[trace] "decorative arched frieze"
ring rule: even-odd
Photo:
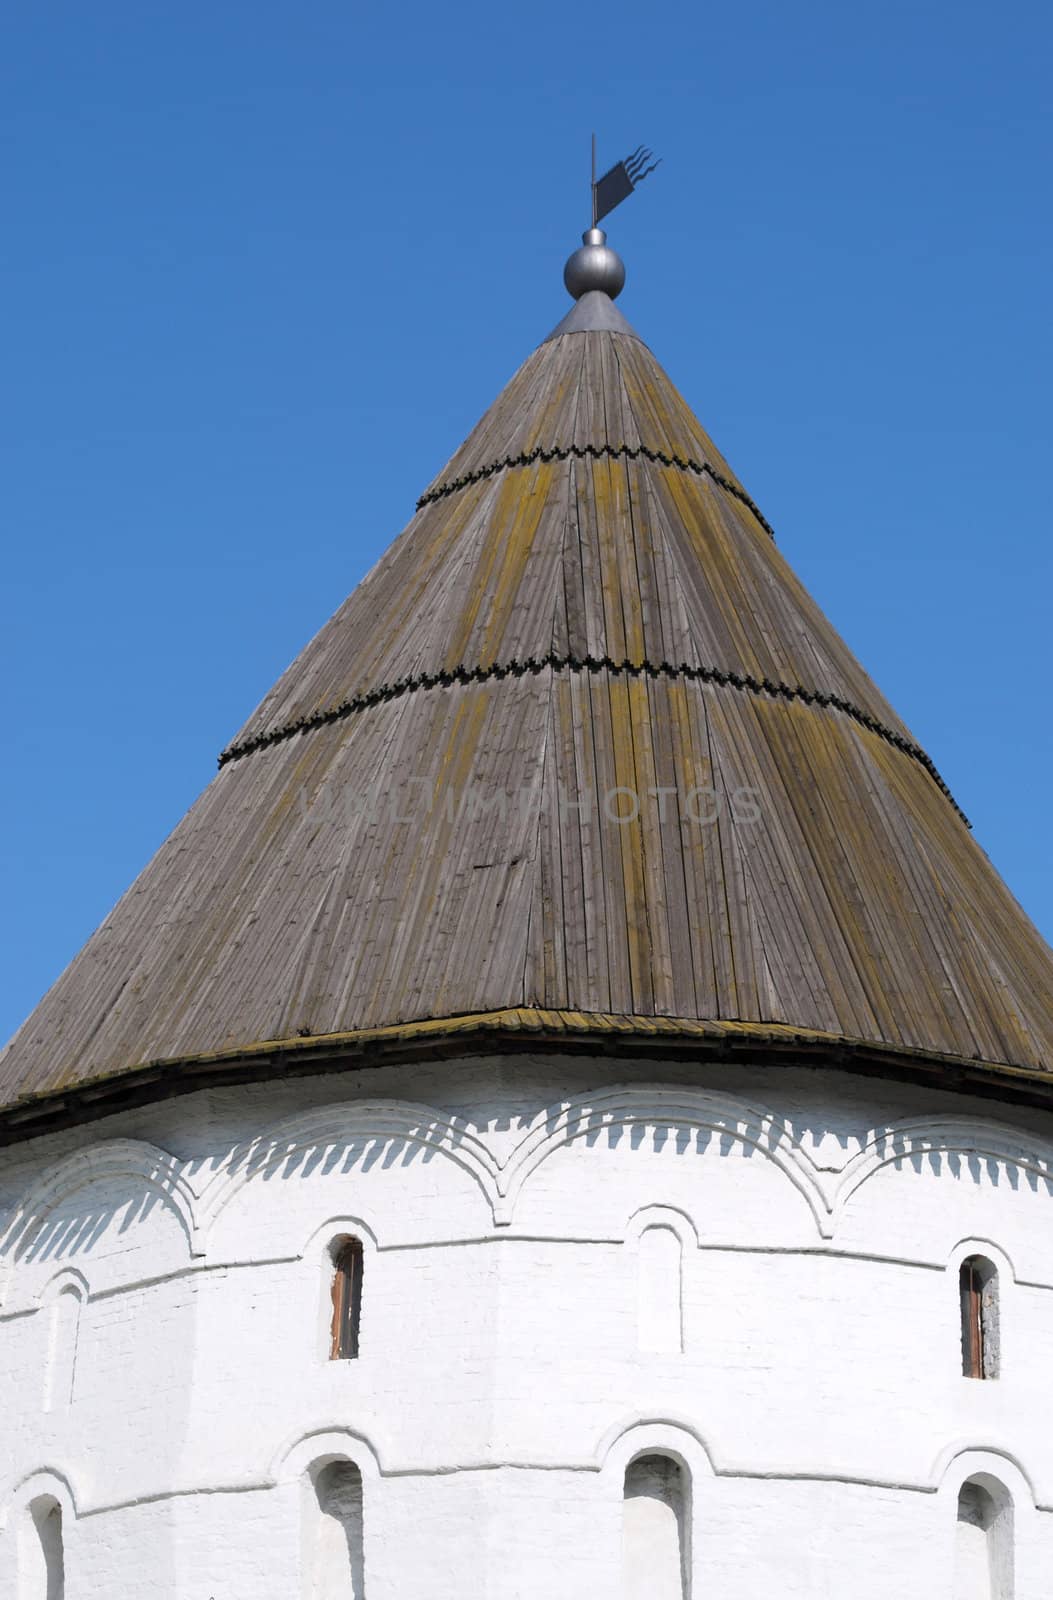
[[[200,1256],[196,1211],[196,1197],[179,1160],[159,1147],[138,1140],[113,1140],[88,1147],[58,1161],[40,1174],[5,1220],[0,1237],[0,1307],[8,1310],[7,1300],[13,1273],[20,1263],[32,1261],[46,1242],[49,1219],[76,1193],[90,1184],[131,1180],[142,1189],[139,1207],[142,1216],[155,1204],[163,1204],[175,1215],[186,1237],[189,1255]],[[104,1212],[119,1209],[93,1206],[94,1225],[109,1219]],[[127,1204],[126,1194],[118,1204]]]
[[[514,1148],[497,1181],[501,1198],[497,1221],[510,1224],[519,1197],[528,1181],[554,1152],[584,1138],[594,1138],[607,1132],[632,1126],[674,1131],[674,1135],[707,1134],[757,1153],[775,1166],[806,1201],[822,1237],[828,1237],[831,1230],[830,1208],[816,1167],[795,1142],[787,1124],[770,1113],[758,1111],[733,1097],[692,1090],[622,1086],[568,1102],[536,1124]]]
[[[407,1151],[443,1157],[473,1178],[493,1213],[496,1204],[498,1164],[488,1147],[463,1121],[433,1107],[408,1102],[379,1100],[333,1104],[283,1121],[264,1134],[235,1147],[223,1161],[203,1191],[200,1208],[202,1234],[207,1237],[234,1196],[254,1180],[308,1172],[323,1164],[328,1171],[346,1157],[348,1145],[374,1140],[378,1146],[404,1144]],[[370,1166],[379,1157],[380,1152],[360,1158]]]
[[[873,1135],[866,1144],[842,1169],[835,1182],[830,1199],[836,1224],[851,1200],[870,1178],[887,1166],[903,1162],[920,1162],[927,1159],[937,1168],[944,1161],[964,1160],[976,1181],[982,1182],[985,1174],[997,1183],[997,1165],[1008,1165],[1030,1175],[1035,1184],[1043,1183],[1053,1196],[1053,1148],[1047,1154],[1029,1144],[1022,1143],[1019,1131],[1005,1125],[980,1120],[927,1118],[897,1123]]]

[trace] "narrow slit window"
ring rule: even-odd
[[[336,1246],[333,1254],[332,1313],[330,1344],[330,1359],[337,1360],[358,1358],[363,1268],[363,1250],[360,1240],[346,1238]]]
[[[999,1377],[999,1306],[997,1270],[991,1262],[979,1257],[970,1257],[962,1263],[960,1270],[960,1290],[963,1376],[973,1379],[993,1379]]]

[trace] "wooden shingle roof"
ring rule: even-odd
[[[214,781],[0,1056],[0,1119],[12,1137],[54,1112],[73,1117],[118,1092],[159,1093],[201,1082],[206,1071],[288,1070],[295,1061],[359,1061],[372,1044],[434,1050],[478,1034],[494,1049],[514,1036],[679,1041],[685,1048],[812,1049],[875,1062],[1053,1080],[1053,956],[980,849],[928,758],[784,562],[760,513],[649,351],[617,313],[579,307],[529,358],[422,499],[410,525],[265,698],[228,747]]]

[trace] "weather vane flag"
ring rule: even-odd
[[[596,175],[596,141],[593,135],[592,146],[592,227],[596,227],[599,222],[632,193],[634,188],[660,164],[660,159],[654,159],[652,150],[641,145],[629,156],[612,167],[597,180]]]

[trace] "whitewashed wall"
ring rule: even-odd
[[[377,1071],[194,1095],[0,1151],[0,1600],[38,1600],[36,1569],[18,1554],[32,1504],[47,1496],[62,1508],[67,1600],[146,1594],[162,1600],[292,1600],[309,1593],[306,1483],[317,1463],[346,1455],[363,1473],[367,1600],[621,1597],[621,1511],[625,1466],[642,1452],[669,1452],[690,1478],[691,1599],[952,1600],[958,1488],[973,1475],[997,1479],[1013,1498],[1016,1600],[1048,1600],[1053,1547],[1053,1117],[837,1073],[671,1067],[657,1083],[653,1064],[596,1062],[524,1058]],[[961,1378],[957,1265],[974,1250],[1000,1267],[1002,1378],[986,1384]],[[326,1360],[328,1243],[353,1231],[366,1246],[360,1360]],[[675,1263],[679,1241],[681,1293],[661,1285],[661,1263]]]

